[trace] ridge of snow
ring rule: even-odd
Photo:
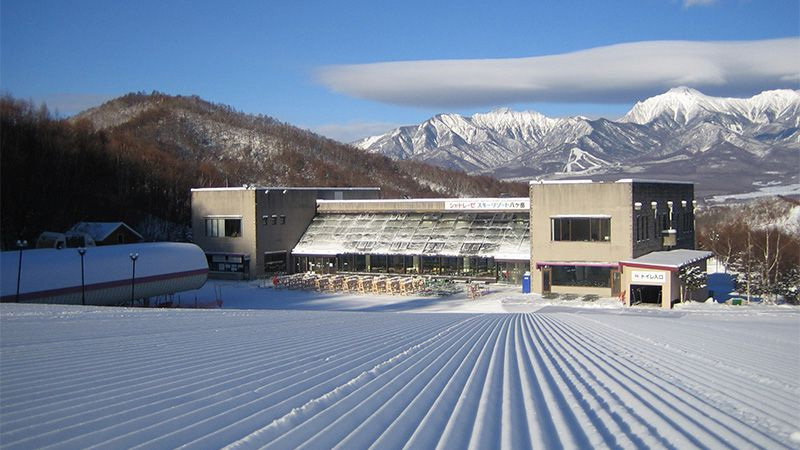
[[[714,97],[708,96],[694,89],[685,86],[671,89],[667,92],[636,103],[632,109],[618,121],[625,123],[648,124],[660,117],[667,117],[677,123],[685,125],[695,118],[705,113],[720,114],[738,114],[743,116],[756,123],[764,114],[771,113],[777,116],[794,106],[795,111],[800,103],[800,92],[786,89],[780,90],[765,91],[750,98],[736,98]]]

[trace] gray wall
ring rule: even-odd
[[[639,211],[633,210],[632,222],[634,227],[632,231],[633,249],[632,257],[635,258],[651,252],[664,250],[661,220],[661,214],[669,214],[668,201],[673,201],[673,210],[672,227],[677,229],[677,244],[674,249],[695,249],[694,226],[689,231],[683,227],[683,215],[689,213],[693,215],[694,186],[691,184],[671,183],[635,182],[633,186],[633,202],[639,202],[643,205]],[[650,220],[650,240],[636,241],[636,220],[638,216],[648,216]],[[657,219],[651,206],[652,201],[657,202]],[[686,201],[686,208],[681,205],[681,201]],[[657,220],[657,226],[652,225]]]

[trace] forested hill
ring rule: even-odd
[[[63,231],[78,221],[126,221],[152,239],[184,239],[190,213],[189,192],[191,187],[232,186],[247,184],[301,186],[380,186],[385,197],[409,197],[527,195],[527,184],[506,183],[484,176],[472,176],[415,162],[397,162],[383,156],[371,154],[267,117],[240,113],[227,106],[209,103],[198,98],[139,93],[126,95],[84,112],[68,120],[55,119],[46,109],[5,95],[0,102],[0,228],[3,249],[12,248],[12,243],[21,238],[33,241],[42,230]]]

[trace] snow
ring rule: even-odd
[[[597,302],[550,302],[500,286],[491,286],[492,294],[474,301],[457,295],[452,298],[375,297],[291,292],[257,288],[254,283],[214,282],[196,294],[205,295],[220,287],[225,301],[223,310],[172,310],[12,304],[0,304],[0,440],[5,448],[120,448],[217,447],[322,448],[394,448],[665,447],[792,448],[797,446],[800,357],[800,309],[792,307],[733,307],[715,304],[691,304],[669,311],[646,308],[623,308],[611,298]],[[229,309],[248,306],[264,309]]]
[[[718,195],[711,197],[708,202],[719,203],[734,200],[746,200],[779,195],[788,196],[795,196],[800,195],[800,183],[793,183],[795,184],[777,185],[772,185],[758,188],[757,191],[739,194]]]
[[[645,264],[665,267],[670,268],[679,268],[692,263],[709,258],[714,254],[708,251],[693,250],[685,249],[678,249],[676,250],[662,251],[652,252],[629,261],[620,261],[624,264]]]
[[[121,227],[125,228],[138,237],[142,239],[141,235],[126,224],[122,222],[79,222],[72,227],[69,231],[69,233],[85,233],[92,237],[97,242],[103,241],[111,235],[116,230]]]
[[[84,257],[85,285],[100,285],[122,280],[130,280],[132,276],[132,263],[130,253],[138,254],[135,274],[137,278],[155,277],[167,274],[175,274],[208,269],[207,260],[202,250],[194,244],[182,243],[139,243],[133,244],[88,247]],[[20,277],[20,294],[53,290],[81,286],[81,258],[77,250],[73,248],[63,249],[40,249],[24,250],[22,256],[22,271],[18,274],[20,251],[0,252],[0,297],[14,296],[17,288],[17,277]]]
[[[562,170],[562,173],[576,173],[587,172],[610,164],[606,161],[592,155],[588,152],[574,146],[570,151],[567,163]]]
[[[766,91],[747,99],[739,98],[724,98],[707,96],[696,90],[686,87],[672,88],[666,93],[649,98],[637,104],[619,121],[625,123],[647,124],[660,117],[669,117],[673,122],[685,124],[706,114],[726,114],[737,113],[755,123],[768,123],[772,118],[796,114],[798,105],[800,101],[800,91],[788,90],[780,90]]]

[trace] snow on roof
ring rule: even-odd
[[[530,234],[527,213],[483,213],[439,212],[434,213],[325,213],[317,215],[292,251],[293,255],[379,254],[392,255],[474,256],[501,259],[530,260]]]
[[[626,261],[621,261],[620,264],[625,265],[648,265],[675,269],[709,258],[713,256],[712,252],[707,251],[683,249],[652,252],[634,259]]]
[[[601,184],[605,182],[601,181],[596,182],[590,179],[584,179],[560,180],[555,179],[551,180],[533,180],[529,182],[530,185],[539,184],[588,184],[597,183]],[[662,180],[652,179],[645,179],[627,178],[625,179],[620,179],[613,182],[616,183],[652,183],[675,184],[686,184],[693,185],[695,182],[685,181]]]
[[[582,179],[562,180],[558,180],[555,179],[551,180],[532,180],[528,183],[531,185],[536,184],[590,184],[595,182],[590,179]]]
[[[123,222],[79,222],[72,227],[67,233],[85,233],[91,236],[97,242],[105,240],[107,238],[120,227],[124,227],[132,233],[136,235],[139,239],[144,239],[141,235],[129,226]]]
[[[301,191],[306,191],[310,190],[319,191],[353,191],[366,190],[379,191],[381,187],[297,187],[275,186],[267,186],[245,185],[244,186],[232,187],[219,187],[197,188],[192,188],[191,192],[216,191],[256,190],[278,190]]]
[[[652,179],[643,179],[630,178],[626,179],[619,179],[614,183],[651,183],[674,184],[682,184],[693,185],[695,182],[687,181],[664,180]]]

